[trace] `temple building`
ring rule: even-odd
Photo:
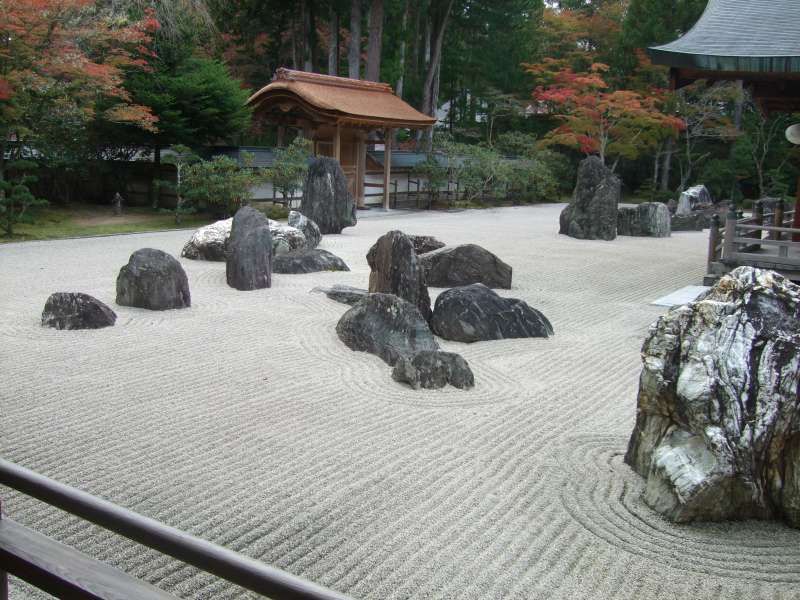
[[[340,162],[358,206],[364,206],[364,190],[367,171],[367,138],[370,133],[379,131],[386,142],[382,184],[377,184],[383,188],[383,206],[388,209],[391,177],[391,141],[394,131],[401,128],[424,129],[434,126],[436,119],[418,111],[396,96],[388,84],[365,81],[286,69],[277,70],[272,82],[251,96],[248,103],[254,108],[254,118],[275,125],[278,129],[278,145],[282,147],[287,129],[294,129],[313,142],[314,155],[335,158]]]

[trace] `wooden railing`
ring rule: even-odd
[[[766,212],[763,202],[755,203],[752,216],[740,219],[734,210],[728,211],[723,228],[720,219],[716,214],[711,220],[708,255],[708,273],[719,271],[718,265],[724,265],[726,271],[738,266],[747,265],[794,273],[800,270],[800,228],[793,226],[795,210],[786,210],[783,201],[778,201],[771,212]]]
[[[0,485],[4,485],[170,556],[259,594],[278,600],[349,600],[345,596],[306,580],[163,524],[4,460],[0,459]],[[174,596],[34,531],[16,523],[0,513],[0,600],[8,600],[8,574],[16,576],[60,599],[135,600],[176,600]]]

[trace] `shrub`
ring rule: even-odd
[[[28,223],[33,221],[33,214],[32,209],[47,205],[48,201],[36,197],[30,192],[29,185],[38,179],[29,172],[37,167],[34,162],[19,160],[8,163],[8,173],[14,176],[7,179],[0,179],[0,224],[7,237],[12,237],[15,224],[22,222]]]
[[[251,199],[252,187],[264,176],[248,167],[242,167],[234,160],[226,156],[216,156],[213,160],[194,163],[185,167],[184,184],[184,193],[187,198],[197,203],[202,207],[222,207],[227,215],[232,215],[240,207]]]
[[[266,170],[265,176],[284,197],[293,198],[296,191],[301,188],[308,169],[308,160],[311,155],[312,147],[311,141],[301,137],[296,137],[287,148],[280,148],[275,151],[275,159],[272,167]]]

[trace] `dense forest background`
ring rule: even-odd
[[[706,6],[703,0],[165,0],[0,0],[0,188],[24,157],[48,169],[51,201],[74,199],[89,166],[101,159],[127,159],[148,148],[159,162],[161,150],[180,143],[195,149],[213,144],[275,145],[274,133],[253,123],[245,101],[250,93],[268,83],[278,66],[387,82],[410,104],[441,119],[436,135],[426,140],[401,131],[395,143],[427,153],[475,147],[503,156],[539,158],[563,194],[572,186],[576,163],[586,154],[597,154],[622,176],[627,193],[662,200],[695,183],[705,183],[717,197],[754,197],[792,193],[799,159],[782,135],[791,115],[764,115],[738,82],[696,85],[670,93],[667,69],[650,64],[644,48],[675,39],[692,27]],[[37,149],[31,156],[21,156],[25,147]]]

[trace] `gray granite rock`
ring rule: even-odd
[[[319,244],[322,238],[322,234],[316,223],[306,217],[301,213],[297,211],[290,211],[288,218],[288,225],[299,230],[304,234],[306,241],[306,248],[311,249],[316,248]]]
[[[410,235],[408,236],[412,243],[415,251],[418,254],[424,254],[445,247],[445,243],[440,241],[433,236],[419,235]]]
[[[323,271],[349,271],[349,268],[342,259],[325,250],[319,249],[303,249],[276,256],[273,261],[273,272],[283,274],[296,274],[309,273]]]
[[[401,356],[393,367],[392,378],[399,382],[406,383],[415,389],[438,389],[450,385],[460,389],[469,389],[474,387],[474,376],[466,360],[458,354],[438,351],[422,351],[410,357]]]
[[[644,363],[640,378],[636,424],[624,460],[647,481],[643,501],[670,520],[679,522],[749,518],[782,519],[800,528],[800,287],[773,272],[740,266],[694,302],[673,309],[652,326],[642,349]]]
[[[532,308],[522,300],[510,298],[503,298],[482,283],[447,290],[438,296],[431,321],[431,326],[436,335],[448,340],[470,343],[480,341],[514,338],[547,337],[553,334],[553,329],[547,318],[540,312]]]
[[[677,203],[675,210],[675,214],[684,216],[689,215],[695,212],[709,208],[714,204],[710,193],[705,185],[696,185],[685,190],[681,195]]]
[[[181,253],[182,257],[195,260],[220,261],[224,261],[228,240],[230,234],[232,219],[225,219],[200,228],[195,231],[190,239],[184,246]]]
[[[579,239],[590,239],[613,240],[617,234],[617,215],[618,205],[621,199],[621,181],[595,156],[589,156],[580,163],[576,185],[571,203],[560,214],[560,233]]]
[[[232,218],[219,221],[200,228],[194,232],[191,238],[183,247],[181,256],[188,259],[215,261],[225,261],[233,220]],[[268,226],[270,230],[273,256],[286,253],[307,247],[307,240],[303,232],[296,228],[267,218]]]
[[[354,201],[348,189],[346,177],[338,162],[331,158],[320,157],[312,160],[304,184],[300,212],[317,224],[322,234],[339,234],[344,228],[356,225],[356,211]]]
[[[447,247],[424,254],[419,257],[424,270],[426,284],[433,287],[453,287],[481,283],[492,288],[499,288],[510,289],[512,280],[512,267],[487,250],[475,244],[468,244],[452,247]]]
[[[131,256],[127,265],[121,268],[116,283],[116,303],[123,306],[129,306],[155,310],[163,310],[185,308],[191,306],[191,300],[187,276],[180,263],[172,256],[158,249],[146,248],[135,251]]]
[[[271,287],[272,263],[272,239],[267,218],[259,211],[247,205],[238,210],[233,218],[230,238],[228,244],[226,259],[226,279],[229,286],[241,291],[246,291]]]
[[[372,353],[380,357],[387,363],[393,366],[401,356],[410,356],[424,350],[438,351],[438,345],[426,321],[415,306],[395,295],[382,293],[374,293],[369,295],[346,312],[339,321],[336,328],[339,338],[352,350]]]
[[[114,325],[117,317],[113,310],[104,303],[88,294],[59,292],[51,294],[47,300],[42,315],[41,322],[42,326],[63,330],[98,329]]]
[[[394,294],[415,305],[426,320],[431,318],[431,303],[425,280],[424,274],[410,238],[401,232],[395,230],[381,236],[368,252],[367,260],[371,270],[369,280],[369,291]]]
[[[698,212],[687,215],[681,215],[675,214],[671,216],[671,224],[670,222],[671,231],[675,232],[682,231],[701,231],[710,226],[710,218],[705,212]]]
[[[315,287],[310,291],[317,293],[324,293],[328,298],[341,303],[353,306],[369,295],[368,290],[353,287],[345,285],[336,284],[329,288],[323,287]]]
[[[658,202],[646,202],[634,207],[619,207],[618,214],[617,234],[623,236],[658,237],[669,237],[671,233],[671,220],[669,210],[665,204]]]

